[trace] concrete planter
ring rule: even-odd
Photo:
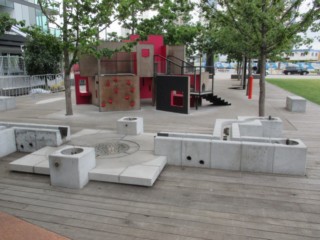
[[[144,131],[143,122],[143,118],[139,117],[123,117],[117,121],[117,131],[119,134],[130,135],[139,135],[143,133]]]
[[[79,189],[84,187],[88,183],[89,179],[89,171],[93,169],[96,165],[95,152],[94,148],[87,147],[67,146],[49,155],[49,163],[51,184],[55,186]]]

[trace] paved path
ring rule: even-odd
[[[266,115],[278,116],[283,119],[285,136],[302,139],[308,147],[307,166],[307,176],[303,177],[281,175],[238,172],[194,168],[166,167],[153,187],[149,188],[107,183],[91,182],[82,190],[71,190],[50,186],[50,179],[46,176],[8,172],[8,162],[24,155],[18,152],[0,160],[0,210],[21,218],[72,239],[175,239],[226,239],[230,240],[255,239],[294,240],[319,239],[320,233],[320,106],[307,102],[307,113],[292,113],[285,110],[285,100],[288,93],[275,86],[267,84]],[[170,131],[205,133],[212,133],[215,118],[234,118],[239,115],[258,115],[258,80],[255,80],[253,100],[247,100],[243,90],[232,90],[228,88],[239,83],[235,80],[224,79],[220,74],[216,83],[216,93],[231,102],[231,107],[212,107],[206,104],[197,111],[193,110],[190,115],[184,115],[157,111],[147,102],[143,103],[142,111],[99,113],[95,106],[74,106],[74,115],[66,118],[64,108],[63,93],[21,97],[17,98],[17,109],[0,113],[0,121],[11,121],[70,125],[73,134],[84,128],[103,129],[115,129],[117,119],[127,115],[144,117],[145,132]]]

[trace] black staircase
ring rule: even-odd
[[[206,94],[208,95],[202,95],[202,98],[212,103],[212,105],[219,106],[227,106],[232,104],[230,103],[225,100],[221,98],[216,95],[210,94]]]

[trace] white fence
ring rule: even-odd
[[[48,74],[46,75],[22,76],[0,76],[0,96],[17,96],[29,94],[38,90],[44,90],[52,92],[61,91],[64,87],[64,82],[62,74]]]

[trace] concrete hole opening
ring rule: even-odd
[[[187,156],[186,158],[189,162],[190,160],[191,162],[192,158],[191,156]]]
[[[138,119],[134,117],[128,117],[123,119],[126,121],[135,121]]]
[[[200,160],[199,163],[199,164],[204,165],[205,161],[204,163],[204,160]]]
[[[61,150],[61,154],[66,155],[75,155],[83,152],[84,150],[81,148],[70,148],[66,149],[65,148],[62,152]]]

